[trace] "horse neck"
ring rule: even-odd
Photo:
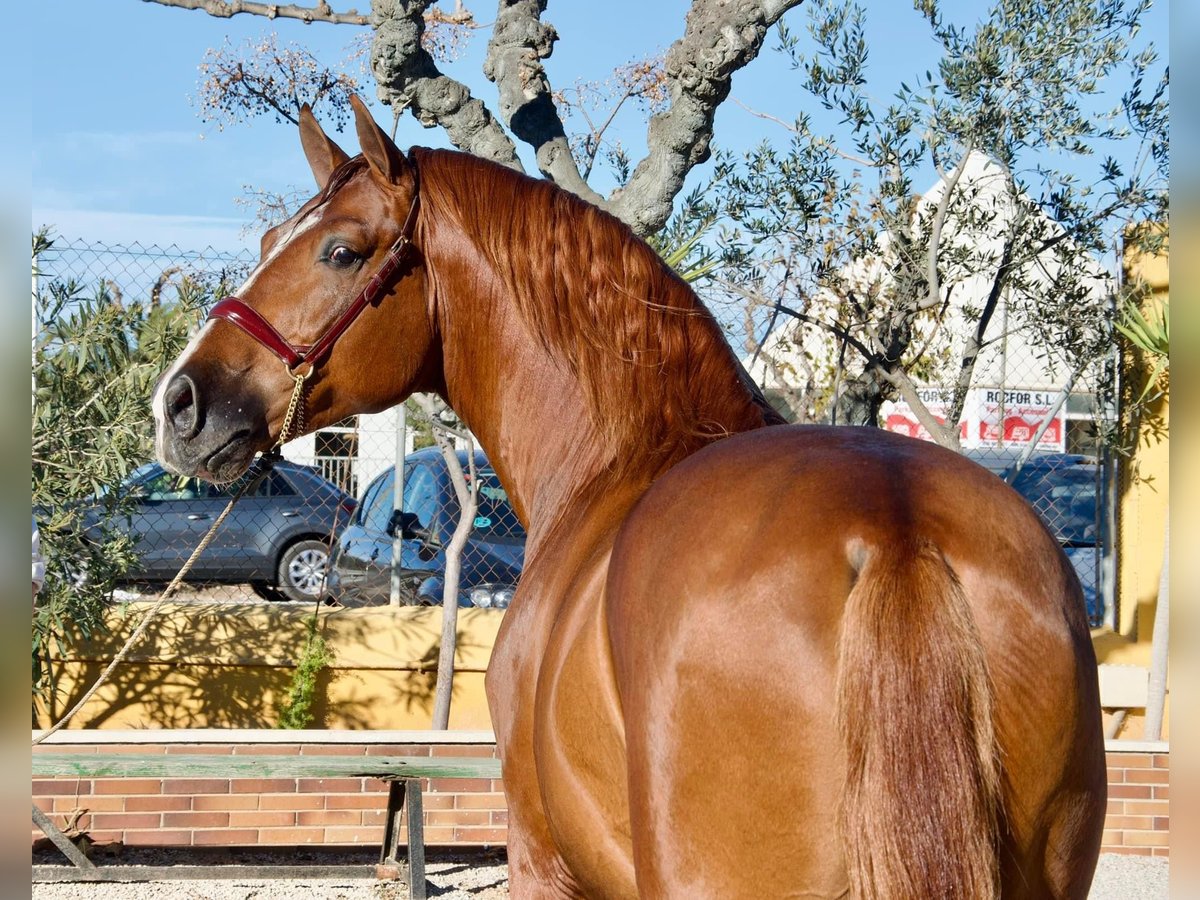
[[[422,157],[423,184],[436,188],[448,167],[462,178],[456,191],[438,191],[425,210],[458,202],[452,215],[433,215],[420,240],[426,257],[443,351],[444,395],[478,438],[530,527],[550,523],[590,491],[592,497],[617,495],[631,502],[664,470],[717,438],[780,421],[747,383],[718,326],[688,287],[665,273],[657,258],[614,219],[551,186],[456,156]],[[498,233],[496,206],[507,210],[507,233]],[[519,235],[512,224],[514,208],[524,212]],[[537,226],[539,213],[550,223]]]

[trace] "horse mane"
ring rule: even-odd
[[[424,215],[433,223],[442,219],[475,242],[533,334],[557,358],[563,362],[582,386],[594,426],[619,454],[680,457],[719,437],[783,421],[745,374],[711,313],[686,283],[623,222],[553,184],[465,154],[415,147],[412,152],[421,175]]]

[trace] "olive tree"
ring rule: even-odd
[[[885,100],[869,81],[866,8],[851,0],[810,0],[806,39],[779,25],[778,51],[788,56],[796,75],[794,119],[772,116],[787,142],[765,142],[740,158],[721,154],[712,182],[684,205],[685,214],[720,219],[724,228],[722,282],[727,300],[737,304],[745,319],[748,354],[761,354],[764,340],[795,345],[795,411],[800,418],[875,425],[885,399],[906,399],[936,441],[957,448],[959,415],[981,359],[993,345],[1020,331],[1048,367],[1063,371],[1068,386],[1112,345],[1112,301],[1104,258],[1135,222],[1168,221],[1168,72],[1136,37],[1149,2],[1070,0],[1048,5],[1028,0],[996,0],[976,24],[959,25],[937,0],[917,0],[938,58],[914,61],[913,77],[898,84]],[[952,396],[944,424],[922,402],[915,388],[920,383],[947,385]],[[916,185],[940,179],[939,188],[923,198]],[[1166,230],[1141,229],[1136,233],[1160,239]]]
[[[440,71],[438,61],[466,30],[478,27],[474,15],[459,2],[447,12],[434,0],[373,0],[369,13],[335,10],[323,0],[312,6],[260,3],[247,0],[146,0],[167,6],[204,11],[213,16],[256,15],[276,20],[370,28],[369,64],[379,99],[399,115],[405,110],[426,127],[440,127],[459,149],[522,171],[518,141],[531,147],[539,174],[617,215],[643,236],[659,231],[671,216],[673,203],[691,169],[710,159],[715,111],[728,98],[733,74],[756,58],[771,27],[803,0],[692,0],[680,38],[673,43],[662,61],[643,61],[616,67],[622,87],[611,100],[618,105],[630,99],[646,101],[649,111],[645,156],[634,164],[620,147],[610,146],[611,159],[625,176],[608,196],[603,196],[587,183],[609,118],[582,116],[577,92],[553,89],[543,61],[551,56],[558,33],[544,17],[548,0],[502,0],[498,3],[482,72],[496,87],[496,101],[490,106],[463,84]],[[245,79],[228,92],[241,113],[255,114],[293,103],[284,79],[272,86],[261,78],[248,91]],[[315,95],[318,83],[332,84],[338,79],[301,73],[304,90]],[[569,135],[564,120],[572,111],[586,122],[582,134]],[[336,112],[340,92],[336,85],[326,92]]]

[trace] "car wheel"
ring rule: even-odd
[[[277,588],[287,600],[296,601],[315,600],[324,587],[325,574],[329,556],[328,548],[325,542],[317,540],[302,540],[288,547],[282,555],[277,572]]]
[[[282,593],[270,583],[265,581],[253,581],[249,583],[252,591],[261,599],[271,602],[278,602],[285,599]]]

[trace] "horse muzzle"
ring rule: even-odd
[[[219,381],[204,377],[198,372],[184,370],[168,374],[156,392],[154,405],[157,431],[156,444],[157,455],[164,466],[183,475],[197,476],[210,481],[225,482],[235,479],[247,469],[257,451],[264,448],[269,441],[264,408],[243,387],[223,389]]]

